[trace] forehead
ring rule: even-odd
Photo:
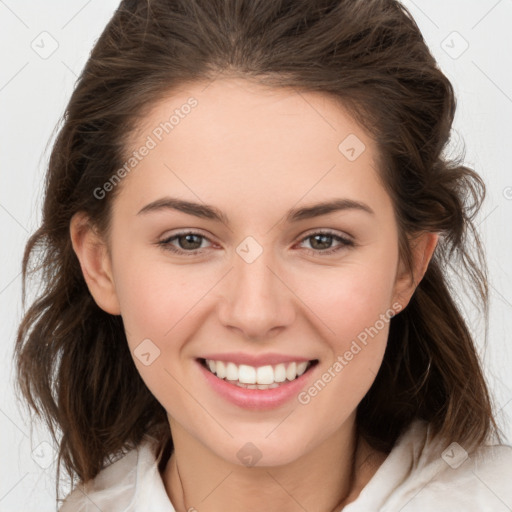
[[[167,142],[162,139],[179,140],[181,146],[185,145],[185,149],[198,149],[199,144],[204,151],[211,148],[230,149],[229,154],[234,158],[238,149],[243,149],[245,158],[252,147],[260,160],[266,153],[256,152],[263,146],[282,152],[292,150],[299,155],[305,154],[310,147],[322,147],[337,156],[339,143],[350,133],[372,145],[368,136],[350,116],[338,99],[324,93],[280,88],[271,88],[242,79],[225,78],[207,82],[192,83],[174,90],[157,102],[141,122],[134,138],[139,140],[150,133],[157,142]]]
[[[137,191],[137,197],[131,197],[135,207],[154,199],[166,192],[192,199],[216,203],[217,199],[249,207],[275,202],[276,197],[291,205],[300,202],[302,197],[309,202],[334,195],[369,197],[375,202],[383,191],[378,181],[376,166],[377,149],[373,140],[350,116],[340,103],[332,97],[322,93],[270,88],[244,80],[231,78],[190,84],[180,87],[156,103],[140,123],[127,148],[129,154],[145,146],[151,147],[135,166],[128,179]]]

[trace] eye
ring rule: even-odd
[[[181,255],[194,256],[203,252],[202,241],[209,240],[207,237],[197,232],[189,231],[179,233],[175,234],[156,243],[167,251]],[[348,238],[341,236],[330,231],[319,231],[302,238],[301,243],[311,239],[310,245],[313,248],[305,250],[311,254],[318,255],[329,255],[342,250],[347,247],[351,247],[355,246],[355,242]],[[339,245],[334,247],[330,247],[333,241],[337,241]],[[177,242],[178,247],[172,243]]]
[[[174,253],[190,255],[195,255],[201,252],[201,239],[208,240],[205,236],[196,232],[188,231],[186,232],[179,233],[160,241],[156,243],[164,249]],[[178,242],[179,248],[171,244],[175,240]]]
[[[310,253],[323,256],[332,254],[340,251],[347,247],[351,247],[355,246],[355,242],[352,240],[329,231],[321,231],[310,234],[302,239],[301,243],[310,239],[310,244],[314,249],[305,249]],[[333,248],[331,246],[333,240],[337,241],[341,244]]]

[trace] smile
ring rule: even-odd
[[[276,365],[268,365],[257,367],[242,364],[238,365],[232,362],[218,361],[202,358],[201,362],[205,368],[218,377],[240,387],[251,389],[272,389],[278,387],[283,383],[295,380],[307,371],[312,365],[316,364],[317,360],[285,363],[281,363]]]

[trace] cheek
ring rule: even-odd
[[[393,284],[393,276],[386,265],[375,264],[371,266],[354,266],[337,269],[330,277],[317,275],[308,277],[303,283],[304,294],[308,289],[308,305],[320,319],[315,323],[322,328],[322,336],[328,345],[319,378],[299,395],[298,400],[304,407],[304,411],[314,415],[317,420],[327,430],[334,430],[355,409],[371,387],[382,363],[387,343],[390,321],[394,313],[391,300]]]
[[[191,308],[204,293],[203,286],[195,287],[180,268],[171,268],[171,266],[151,264],[134,253],[129,257],[118,263],[116,276],[116,289],[118,296],[127,340],[134,362],[141,377],[159,402],[169,406],[171,396],[173,406],[179,409],[186,406],[186,398],[180,394],[180,388],[174,377],[174,367],[179,360],[181,347],[185,344],[188,334],[184,329],[190,328]]]
[[[124,324],[131,346],[144,338],[164,339],[165,335],[185,316],[205,292],[207,280],[196,277],[182,267],[151,260],[147,253],[131,251],[129,257],[118,259],[115,263],[114,277],[116,284],[116,291],[120,305]]]
[[[322,272],[304,273],[296,289],[298,296],[304,297],[304,301],[324,326],[324,331],[331,339],[335,339],[336,348],[343,348],[350,339],[357,337],[359,333],[372,326],[391,308],[392,302],[394,279],[393,264],[381,260],[366,263],[359,262],[347,264],[338,268],[322,269]]]
[[[295,294],[306,307],[302,313],[306,316],[313,315],[314,321],[325,333],[327,337],[335,339],[336,348],[343,349],[348,340],[356,337],[366,328],[373,326],[379,318],[391,306],[395,264],[393,252],[389,248],[385,251],[374,251],[369,255],[345,262],[336,267],[318,266],[315,270],[310,267],[307,271],[296,269],[282,271],[282,276],[291,284]],[[116,288],[124,323],[131,346],[146,338],[161,340],[168,339],[167,333],[174,331],[174,336],[180,329],[179,322],[189,323],[185,317],[195,316],[192,310],[196,308],[201,309],[199,303],[217,282],[224,271],[207,265],[195,267],[193,272],[188,265],[165,264],[161,259],[152,262],[148,255],[131,251],[124,252],[130,256],[114,260]]]
[[[315,408],[316,413],[322,416],[324,410],[331,412],[322,420],[333,425],[343,420],[343,415],[355,408],[367,392],[374,380],[382,363],[387,343],[390,321],[394,313],[392,297],[396,264],[395,255],[389,248],[386,252],[374,252],[368,259],[360,258],[337,268],[329,268],[327,272],[317,272],[301,280],[301,289],[297,292],[307,298],[306,303],[318,319],[315,324],[321,329],[321,335],[328,345],[323,366],[323,372],[316,384],[301,397],[300,403],[309,404]],[[339,404],[337,408],[333,410],[332,403]]]

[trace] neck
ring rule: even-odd
[[[196,509],[205,512],[233,512],[241,510],[248,512],[260,512],[263,506],[270,512],[295,512],[299,507],[312,512],[325,512],[338,511],[356,498],[384,459],[386,454],[381,454],[376,465],[374,454],[365,441],[358,442],[357,431],[354,418],[350,417],[352,421],[344,424],[342,428],[313,449],[288,464],[277,466],[245,466],[231,463],[214,453],[176,424],[172,424],[174,450],[162,474],[165,487],[176,512],[185,512]]]

